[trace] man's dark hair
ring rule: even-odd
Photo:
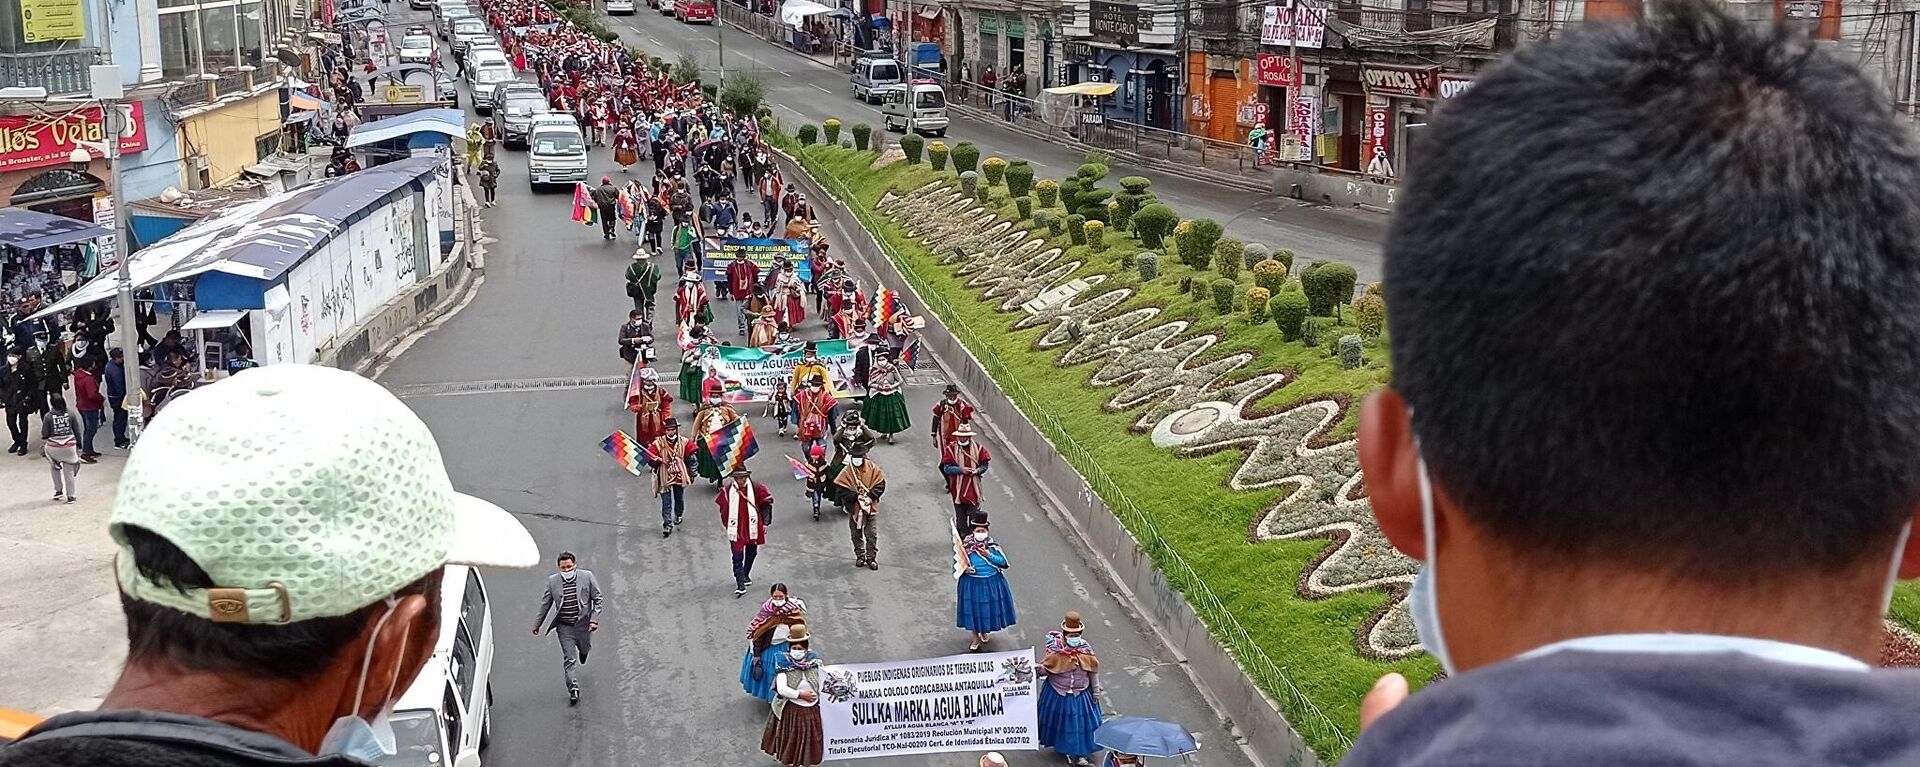
[[[1556,41],[1522,49],[1436,113],[1424,133],[1385,248],[1396,388],[1403,393],[1431,473],[1471,519],[1510,547],[1552,558],[1629,563],[1725,581],[1841,569],[1893,540],[1920,503],[1920,225],[1920,159],[1881,94],[1851,66],[1796,34],[1740,23],[1696,0],[1651,4],[1647,21],[1592,25]]]
[[[126,620],[131,661],[170,662],[188,670],[247,675],[289,681],[309,679],[324,671],[379,613],[387,608],[379,602],[343,616],[313,618],[280,625],[219,623],[160,605],[131,598],[122,591],[120,599]],[[202,567],[172,543],[145,528],[128,525],[121,528],[139,573],[157,585],[183,590],[218,586]],[[401,596],[421,593],[427,600],[427,616],[440,615],[441,571],[437,569],[395,593]]]
[[[571,551],[563,551],[556,557],[556,563],[566,561],[573,561],[577,559]]]

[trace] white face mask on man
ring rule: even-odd
[[[377,623],[368,642],[354,701],[350,714],[337,718],[324,736],[317,755],[322,756],[338,754],[373,763],[397,753],[396,737],[390,718],[396,702],[395,693],[398,681],[398,669],[389,686],[384,703],[371,721],[363,719],[357,714],[363,703],[367,679],[371,666],[373,648],[382,630],[397,608],[400,598],[391,596],[386,599],[388,610]],[[410,636],[410,625],[403,634],[400,646],[404,649]]]

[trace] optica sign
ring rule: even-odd
[[[14,115],[0,116],[0,171],[34,168],[67,162],[73,150],[80,147],[80,141],[99,142],[105,139],[106,131],[102,110],[96,106],[46,115]],[[122,153],[140,152],[147,148],[143,107],[140,102],[132,102],[131,107],[132,124],[128,133],[119,140]]]

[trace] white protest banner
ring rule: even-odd
[[[826,761],[929,753],[1037,750],[1037,687],[1032,649],[1011,652],[966,654],[918,660],[826,666],[822,673],[821,706]]]
[[[784,346],[757,348],[709,345],[703,348],[702,362],[708,374],[721,380],[723,399],[730,403],[766,402],[771,399],[777,382],[790,382],[794,370],[804,355],[803,342],[796,341]],[[830,390],[836,398],[845,399],[858,396],[852,383],[857,347],[843,340],[824,340],[815,342],[818,356],[828,372]]]

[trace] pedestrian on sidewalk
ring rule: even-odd
[[[766,542],[766,530],[772,521],[773,499],[770,490],[763,484],[752,480],[750,471],[743,467],[731,471],[732,481],[724,485],[716,499],[721,522],[731,548],[736,599],[745,594],[746,588],[752,584],[751,573],[759,547]]]
[[[106,403],[112,409],[113,415],[112,423],[113,445],[116,449],[125,449],[130,447],[128,428],[128,411],[125,399],[128,392],[123,349],[117,347],[109,350],[107,364],[104,370],[104,383],[106,391]]]
[[[580,687],[575,670],[575,666],[585,666],[591,646],[591,636],[598,628],[598,618],[602,608],[602,592],[593,572],[578,567],[572,552],[562,552],[557,558],[557,572],[549,576],[532,632],[536,637],[545,632],[557,632],[562,656],[563,675],[568,691],[569,705],[577,704],[580,696]]]
[[[490,208],[495,206],[500,167],[494,157],[488,156],[482,162],[479,167],[479,184],[483,192],[483,204]]]
[[[691,466],[698,448],[693,440],[684,439],[678,431],[678,420],[668,416],[663,423],[664,434],[650,443],[643,457],[654,470],[653,490],[661,501],[663,526],[662,531],[663,537],[669,537],[683,518],[685,509],[684,492],[692,477]]]
[[[877,540],[876,521],[880,500],[886,488],[885,474],[868,456],[868,449],[862,445],[855,445],[847,459],[847,464],[834,478],[834,484],[846,491],[843,495],[849,514],[849,527],[855,555],[855,566],[877,571]]]
[[[62,395],[51,396],[48,410],[42,415],[40,434],[42,442],[41,453],[49,462],[54,486],[53,499],[73,503],[76,499],[75,479],[81,462],[81,454],[78,443],[78,423]]]
[[[8,350],[6,366],[0,370],[0,406],[4,406],[11,442],[8,453],[24,456],[28,455],[28,445],[30,416],[38,412],[45,393],[35,379],[33,368],[27,365],[22,351],[18,349]]]
[[[988,450],[974,441],[975,434],[969,423],[963,421],[954,433],[954,440],[942,446],[939,468],[945,480],[954,508],[956,530],[963,533],[967,530],[973,515],[979,511],[981,482],[980,478],[988,471],[990,459]]]
[[[763,701],[771,702],[775,698],[774,679],[778,672],[778,658],[789,652],[790,630],[795,625],[804,624],[806,617],[805,603],[796,597],[792,597],[785,583],[775,583],[770,589],[770,597],[761,607],[746,630],[749,643],[742,661],[740,679],[743,689],[749,694]]]
[[[89,358],[72,374],[75,397],[75,406],[80,416],[79,443],[79,458],[82,463],[93,464],[101,454],[94,450],[93,438],[102,423],[105,405],[99,384],[102,365],[97,359]]]
[[[789,627],[789,651],[776,659],[775,698],[772,702],[769,718],[763,732],[761,750],[787,767],[812,767],[821,763],[824,755],[823,727],[817,703],[822,661],[819,655],[812,651],[810,631],[804,622]]]
[[[957,594],[956,625],[972,634],[968,652],[977,652],[987,640],[987,635],[1016,624],[1016,614],[1009,586],[1002,572],[1011,566],[999,545],[989,534],[989,522],[987,514],[975,512],[970,519],[972,530],[960,543],[957,552]]]
[[[1103,720],[1098,697],[1102,690],[1097,680],[1099,661],[1096,653],[1083,637],[1084,624],[1078,611],[1068,611],[1058,630],[1048,631],[1045,641],[1045,653],[1037,671],[1042,681],[1038,703],[1037,735],[1041,746],[1050,747],[1077,767],[1091,767],[1087,757],[1099,749],[1093,742],[1093,734]]]
[[[225,767],[356,767],[385,756],[374,727],[431,660],[440,623],[444,564],[526,567],[539,558],[532,538],[515,518],[484,500],[454,493],[432,435],[418,417],[374,381],[339,370],[290,363],[213,384],[153,424],[131,456],[110,521],[128,656],[99,710],[59,714],[0,749],[0,765],[197,765]],[[378,460],[368,460],[367,444],[386,446]],[[313,472],[296,475],[286,468],[304,461]],[[216,449],[256,439],[249,450]]]

